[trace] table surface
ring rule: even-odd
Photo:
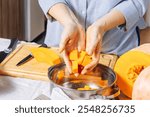
[[[30,100],[37,99],[37,97],[41,96],[42,98],[43,99],[44,99],[43,95],[46,96],[47,99],[62,100],[70,100],[70,98],[63,93],[61,89],[55,88],[52,90],[52,94],[50,96],[50,91],[51,89],[50,84],[49,82],[34,80],[22,78],[16,78],[8,76],[4,76],[0,75],[0,100]],[[0,38],[0,51],[2,51],[7,48],[10,42],[10,41],[11,40],[7,39]],[[120,99],[127,99],[126,96],[122,95],[121,95]]]

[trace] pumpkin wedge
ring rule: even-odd
[[[55,51],[47,48],[39,47],[41,48],[31,48],[30,50],[35,59],[39,62],[42,62],[47,64],[51,66],[54,65],[61,63],[61,59],[59,55],[57,54],[55,53],[57,52],[53,52]]]

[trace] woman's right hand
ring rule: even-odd
[[[77,49],[78,51],[85,50],[85,32],[81,25],[78,23],[69,23],[65,25],[64,24],[64,29],[62,33],[60,45],[60,52],[64,53],[63,54],[64,61],[68,70],[71,75],[72,72],[70,59],[69,61],[69,54],[72,50]]]
[[[78,20],[74,14],[69,7],[62,3],[57,3],[59,4],[55,4],[49,11],[49,15],[50,15],[58,21],[63,25],[64,29],[62,33],[60,45],[60,52],[64,53],[63,54],[63,57],[69,72],[70,73],[72,73],[71,67],[71,63],[69,59],[69,53],[74,49],[78,49],[78,51],[84,50],[85,48],[85,32],[84,30],[78,21]]]

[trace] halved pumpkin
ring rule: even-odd
[[[148,67],[141,72],[137,78],[133,86],[132,99],[135,100],[150,100],[150,66]]]
[[[131,51],[130,51],[124,54],[120,57],[116,63],[115,67],[114,69],[116,73],[118,78],[117,83],[121,91],[126,95],[131,98],[132,98],[132,92],[134,83],[141,71],[147,67],[148,66],[150,66],[150,54],[147,54],[143,52],[133,50]]]

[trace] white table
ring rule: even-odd
[[[0,74],[0,100],[32,100],[34,99],[42,94],[43,94],[48,97],[48,98],[57,100],[66,99],[70,99],[65,95],[64,95],[62,91],[59,89],[54,89],[51,96],[50,95],[50,84],[49,82],[33,80],[21,78],[13,78],[9,76],[1,76]],[[8,47],[10,40],[6,39],[4,39],[0,38],[0,51],[1,51]]]

